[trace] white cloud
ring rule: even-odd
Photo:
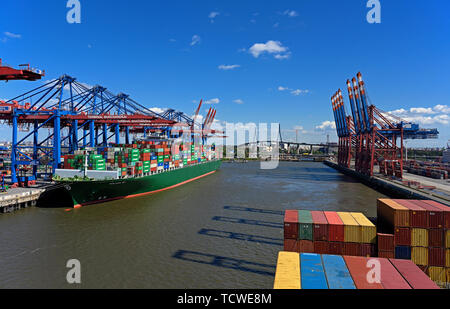
[[[4,35],[10,38],[14,38],[18,39],[22,37],[21,36],[20,34],[17,34],[9,32],[4,32]]]
[[[235,65],[220,65],[217,67],[221,70],[232,70],[236,68],[238,68],[241,66],[237,64],[233,64]]]
[[[165,112],[166,110],[167,109],[157,107],[153,107],[151,108],[150,109],[150,110],[156,113],[161,114]]]
[[[212,11],[214,12],[212,12],[208,15],[208,19],[209,18],[211,23],[214,23],[216,17],[220,15],[220,13],[218,12]]]
[[[191,46],[193,46],[199,43],[200,43],[201,39],[199,35],[193,35],[190,45]]]
[[[284,59],[286,54],[289,54],[288,49],[288,48],[283,46],[281,42],[277,41],[270,40],[265,43],[256,43],[252,46],[250,47],[249,52],[256,58],[258,58],[261,54],[266,53],[273,54],[275,58],[280,59]]]
[[[435,124],[448,125],[450,122],[450,107],[446,105],[436,105],[433,107],[413,107],[408,110],[402,108],[388,112],[388,114],[383,114],[388,118],[393,121],[397,121],[391,115],[399,117],[406,121],[416,123],[423,125],[431,125]]]
[[[291,53],[289,52],[285,54],[277,54],[273,57],[280,60],[284,59],[288,59],[290,57]]]
[[[219,98],[215,98],[208,100],[204,101],[204,104],[216,104],[220,103],[220,102]]]
[[[288,10],[290,9],[286,10],[282,13],[282,14],[289,17],[294,17],[298,16],[298,13],[296,11],[292,10]]]
[[[291,94],[297,96],[301,94],[305,94],[310,92],[309,91],[308,89],[292,89],[287,87],[279,86],[278,89],[280,91],[290,91]]]
[[[309,93],[309,90],[305,89],[306,90],[298,89],[294,89],[296,90],[292,90],[291,93],[292,94],[296,96],[300,95],[301,94]]]
[[[315,127],[318,130],[323,130],[336,129],[336,125],[335,122],[331,121],[324,121],[319,125]]]
[[[239,104],[244,104],[244,101],[240,99],[235,99],[237,100],[233,100],[234,103]]]

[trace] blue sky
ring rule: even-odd
[[[0,57],[12,65],[28,63],[45,70],[49,79],[68,74],[89,85],[100,84],[114,93],[124,92],[147,107],[174,108],[192,115],[200,99],[218,103],[203,105],[202,114],[211,106],[217,109],[217,119],[237,123],[280,122],[286,139],[295,139],[294,128],[298,127],[300,141],[320,142],[326,140],[326,134],[335,139],[335,130],[325,123],[333,120],[330,97],[339,88],[346,89],[346,80],[361,70],[372,103],[381,109],[418,122],[425,127],[437,127],[441,132],[439,140],[412,142],[408,145],[444,146],[450,138],[450,39],[450,3],[446,1],[381,1],[381,24],[369,24],[366,20],[367,9],[365,0],[325,1],[148,1],[81,0],[81,24],[69,24],[66,20],[66,0],[45,0],[41,1],[3,0],[0,15]],[[0,86],[0,98],[10,98],[37,86],[40,82],[13,81]],[[10,133],[2,128],[0,138],[8,137]],[[348,98],[344,97],[349,112]]]

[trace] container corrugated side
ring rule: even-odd
[[[330,289],[356,289],[355,285],[342,256],[334,255],[322,255],[322,259],[326,277],[327,279],[328,285]]]
[[[395,235],[391,234],[377,233],[377,240],[378,250],[385,251],[391,251],[393,252],[395,247],[394,236]]]
[[[352,216],[361,227],[361,242],[364,243],[376,243],[376,228],[374,224],[363,214],[362,213],[352,212],[351,214]]]
[[[410,260],[411,258],[411,247],[409,246],[396,246],[395,249],[395,258],[398,259],[406,259]]]
[[[377,199],[377,216],[379,221],[384,221],[392,227],[396,226],[401,227],[409,227],[409,209],[401,205],[390,199]]]
[[[426,210],[427,212],[428,228],[439,228],[439,229],[443,228],[444,224],[444,212],[440,209],[430,205],[420,200],[412,200],[412,202],[418,205]]]
[[[299,240],[299,252],[308,253],[314,253],[314,242],[309,240]]]
[[[311,211],[311,214],[313,222],[313,240],[316,241],[327,241],[328,239],[328,222],[325,215],[322,211]]]
[[[324,214],[326,216],[328,223],[328,239],[329,241],[338,242],[344,242],[345,238],[344,237],[344,225],[338,214],[335,212],[329,211],[325,211]]]
[[[287,210],[285,211],[284,222],[284,238],[294,239],[298,239],[298,231],[299,233],[298,224],[298,211],[296,210]]]
[[[394,266],[413,289],[439,289],[439,287],[416,265],[410,260],[389,259]]]
[[[323,266],[321,257],[319,254],[311,253],[300,253],[301,278],[301,285],[303,289],[328,289],[328,286]]]
[[[304,240],[308,240],[312,241],[313,239],[313,222],[311,214],[311,212],[307,210],[298,210],[299,233],[299,239]]]
[[[368,258],[364,257],[348,256],[343,256],[344,260],[351,276],[357,289],[383,289],[382,283],[372,282],[367,281],[367,275],[368,271],[367,264]]]
[[[444,237],[444,230],[440,229],[428,229],[428,246],[431,247],[444,247],[444,242],[445,244]]]
[[[299,252],[299,241],[295,239],[284,239],[284,251],[291,252]]]
[[[394,232],[394,237],[395,245],[398,246],[410,246],[411,244],[411,232],[410,228],[406,227],[395,227]]]
[[[329,254],[337,255],[341,255],[343,254],[344,242],[329,242]]]
[[[428,265],[428,248],[422,247],[412,247],[411,250],[411,260],[417,265],[424,265],[422,266]]]
[[[448,230],[446,230],[445,233],[445,246],[446,248],[450,248],[450,229]]]
[[[450,268],[450,249],[446,249],[446,265],[444,265],[448,268]]]
[[[360,244],[361,248],[361,253],[358,255],[362,256],[367,257],[372,257],[376,256],[376,249],[375,244],[363,243]]]
[[[427,229],[419,228],[412,228],[411,231],[411,246],[418,247],[428,247],[428,231]]]
[[[410,227],[421,228],[427,228],[427,215],[426,210],[416,204],[411,202],[410,200],[398,199],[394,199],[394,201],[405,207],[409,209],[410,215]]]
[[[446,281],[446,272],[445,267],[441,267],[431,266],[429,267],[428,268],[428,274],[432,281],[433,281],[439,285],[443,285]]]
[[[321,254],[328,254],[329,252],[329,243],[326,241],[315,241],[313,242],[314,248],[314,253]]]
[[[445,265],[445,248],[438,247],[434,247],[432,248],[428,248],[428,257],[429,255],[428,261],[428,265],[433,266],[444,267]]]
[[[450,207],[444,205],[435,201],[429,200],[423,200],[423,202],[440,209],[444,212],[444,228],[449,229],[450,229]]]
[[[287,252],[279,251],[274,283],[274,289],[301,289],[300,268],[300,260],[299,253]]]
[[[361,231],[360,226],[352,216],[350,213],[346,212],[338,212],[338,214],[344,224],[344,240],[345,242],[349,242],[360,243],[361,241]]]

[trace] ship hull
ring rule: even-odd
[[[221,160],[216,160],[176,169],[142,177],[99,181],[80,181],[72,182],[60,181],[71,196],[75,208],[87,205],[140,196],[154,193],[173,188],[206,176],[210,175],[220,168]]]

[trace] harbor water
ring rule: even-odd
[[[376,199],[385,196],[321,163],[305,162],[281,162],[276,170],[261,170],[258,162],[243,163],[223,163],[221,169],[213,174],[176,188],[152,195],[83,207],[78,209],[56,208],[29,208],[10,214],[0,214],[0,237],[1,241],[0,260],[0,288],[221,288],[272,288],[278,251],[283,250],[283,211],[287,209],[301,209],[363,212],[368,217],[376,217]],[[81,267],[81,284],[68,284],[66,278],[69,269],[65,264],[72,259],[80,260]]]

